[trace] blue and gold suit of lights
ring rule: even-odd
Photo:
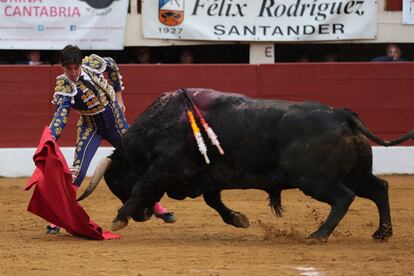
[[[83,73],[87,75],[86,79],[92,84],[95,89],[88,88],[81,80],[73,82],[63,74],[57,77],[55,90],[52,101],[56,106],[56,111],[51,122],[49,127],[53,136],[58,139],[64,128],[67,122],[71,108],[74,109],[81,115],[77,124],[77,133],[76,146],[73,165],[71,168],[72,176],[74,185],[80,186],[85,176],[91,161],[99,146],[102,139],[106,140],[114,147],[118,144],[122,136],[126,131],[128,124],[116,98],[115,93],[122,93],[123,88],[121,75],[118,67],[113,59],[108,57],[102,57],[95,55],[91,55],[84,58],[81,65]],[[103,76],[107,72],[108,80]]]

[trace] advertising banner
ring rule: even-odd
[[[204,40],[253,41],[312,41],[335,40],[375,39],[377,34],[377,1],[373,0],[143,0],[142,17],[143,33],[145,38]]]
[[[95,49],[110,50],[123,49],[128,0],[11,0],[0,0],[0,49],[62,49],[65,45],[70,44],[78,45],[82,49]]]
[[[403,8],[402,12],[403,16],[403,24],[414,24],[414,0],[403,0]]]

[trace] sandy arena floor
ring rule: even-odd
[[[327,205],[318,202],[295,190],[282,192],[282,202],[285,208],[284,218],[275,218],[271,212],[265,193],[258,191],[224,191],[223,196],[224,202],[231,208],[245,213],[250,219],[251,225],[249,229],[240,229],[224,224],[219,216],[203,202],[202,198],[179,201],[164,198],[162,203],[177,214],[177,223],[168,225],[155,218],[143,223],[130,222],[128,227],[118,232],[123,236],[120,240],[102,241],[93,241],[71,236],[64,231],[58,235],[45,235],[46,222],[25,210],[32,192],[22,192],[27,178],[14,179],[0,178],[0,216],[2,222],[0,226],[0,275],[178,275],[387,275],[414,275],[414,176],[385,176],[390,183],[390,195],[394,232],[394,236],[390,241],[383,243],[371,241],[371,235],[378,225],[378,216],[376,208],[372,202],[357,197],[347,214],[327,243],[309,244],[305,237],[316,229],[321,220],[327,215]],[[102,182],[95,193],[81,204],[92,218],[105,229],[109,229],[120,203]]]

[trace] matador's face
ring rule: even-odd
[[[81,66],[78,64],[67,64],[63,66],[62,67],[64,71],[66,76],[72,81],[77,81],[79,77],[81,74]]]

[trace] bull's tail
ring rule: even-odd
[[[337,111],[345,115],[348,121],[351,125],[355,127],[359,130],[368,138],[374,142],[380,145],[385,146],[391,146],[401,144],[401,143],[410,139],[414,139],[414,129],[402,136],[396,139],[390,141],[384,140],[381,138],[377,136],[368,129],[359,117],[358,114],[348,109],[340,109]]]

